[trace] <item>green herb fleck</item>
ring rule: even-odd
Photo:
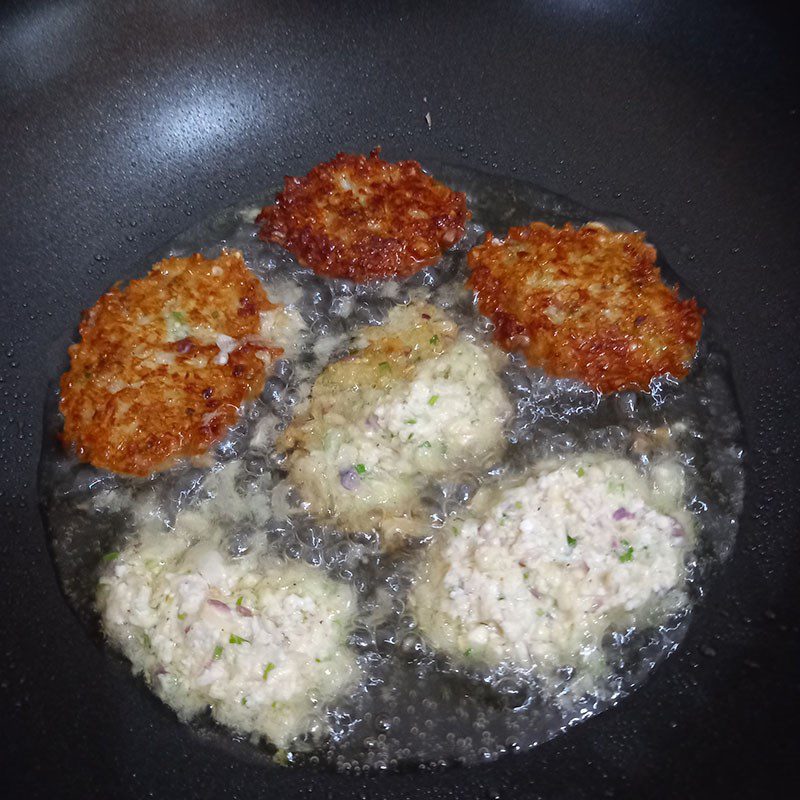
[[[416,424],[417,420],[415,419],[407,419],[406,421],[405,419],[405,424],[407,424],[411,425]]]
[[[518,501],[516,501],[514,505],[514,508],[518,510],[521,510],[523,506],[522,502]]]
[[[186,324],[186,318],[185,314],[181,311],[173,311],[170,315],[173,321],[179,324]]]
[[[523,574],[523,579],[527,581],[529,579],[530,573],[529,571],[525,571]]]
[[[428,403],[429,406],[434,406],[440,397],[437,395],[433,395],[429,398]]]
[[[426,448],[431,448],[431,443],[427,440],[420,444],[419,447]]]
[[[464,656],[467,657],[471,656],[472,652],[472,648],[467,648],[464,652]]]
[[[360,475],[364,475],[367,471],[365,465],[363,464],[356,464],[355,467],[356,472]]]
[[[322,663],[320,658],[315,658],[315,662],[318,663]]]
[[[152,645],[151,640],[148,634],[143,632],[142,637],[142,642],[145,647],[149,649]]]
[[[545,611],[541,608],[536,610],[536,615],[537,617],[541,617],[545,616]]]
[[[241,705],[246,706],[247,704],[247,699],[246,697],[242,697],[241,701]]]
[[[622,563],[626,563],[632,561],[633,557],[634,549],[630,544],[628,540],[622,538],[621,543],[625,549],[619,556],[619,561]]]
[[[276,668],[276,664],[269,662],[265,667],[262,676],[262,681],[266,681],[270,672]]]
[[[185,620],[185,619],[187,615],[185,612],[182,612],[177,615],[178,620],[182,621]]]
[[[391,366],[388,361],[384,361],[379,363],[379,370],[383,373],[387,373],[391,372]]]
[[[575,547],[577,543],[577,538],[567,534],[566,536],[566,540],[569,547]]]
[[[244,643],[249,643],[249,640],[237,635],[232,633],[229,638],[229,643],[238,645]]]
[[[583,467],[579,467],[577,471],[578,478],[579,477],[584,477],[585,475],[585,470]]]
[[[118,551],[112,551],[107,553],[103,556],[103,560],[108,562],[117,559],[120,555]]]
[[[430,338],[429,343],[429,344],[433,345],[437,344],[439,340],[438,335],[435,335]]]
[[[223,652],[223,648],[221,645],[217,645],[214,650],[213,653],[213,660],[219,660],[221,657]]]
[[[236,601],[236,606],[241,606],[243,601],[243,596],[239,596]]]

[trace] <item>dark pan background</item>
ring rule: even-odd
[[[798,778],[800,475],[798,408],[800,245],[800,149],[796,21],[763,4],[570,0],[510,3],[268,3],[200,0],[193,2],[7,3],[0,12],[0,257],[2,306],[0,372],[0,784],[15,797],[82,798],[289,797],[757,797]],[[627,702],[533,752],[479,769],[368,778],[271,770],[235,757],[185,728],[85,634],[59,592],[38,512],[35,481],[46,380],[58,371],[80,314],[118,277],[144,267],[143,256],[203,216],[345,149],[365,152],[379,143],[388,157],[433,157],[531,180],[583,203],[630,217],[645,227],[668,261],[714,310],[729,347],[750,444],[745,511],[737,551],[697,614],[685,647]]]

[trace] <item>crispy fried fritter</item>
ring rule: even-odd
[[[179,458],[201,455],[237,421],[241,403],[262,391],[267,365],[279,351],[260,337],[261,313],[273,307],[257,278],[247,268],[240,252],[232,252],[210,260],[198,254],[188,258],[169,258],[155,265],[145,278],[131,281],[125,289],[115,286],[83,315],[79,330],[81,340],[69,348],[70,368],[62,377],[60,409],[64,417],[62,440],[83,461],[119,473],[143,476],[169,467]]]
[[[286,177],[283,192],[276,196],[276,204],[264,208],[256,221],[261,223],[261,239],[278,243],[294,254],[298,261],[319,274],[362,282],[377,279],[403,278],[439,261],[444,251],[462,238],[469,214],[464,194],[453,191],[423,172],[419,163],[414,161],[385,162],[375,150],[368,156],[339,153],[332,161],[317,165],[304,178]]]
[[[508,350],[521,350],[531,365],[540,366],[551,375],[579,379],[605,393],[623,389],[647,389],[652,378],[667,373],[681,379],[688,373],[701,332],[702,314],[694,300],[680,300],[676,289],[668,288],[661,280],[654,247],[644,242],[644,234],[612,232],[596,222],[577,229],[568,224],[559,229],[536,221],[526,227],[512,228],[502,242],[488,233],[484,242],[471,250],[467,258],[471,273],[467,283],[477,294],[480,311],[496,324],[496,340]]]

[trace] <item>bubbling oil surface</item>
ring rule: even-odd
[[[491,324],[479,315],[465,284],[467,251],[488,229],[502,236],[509,226],[540,220],[553,224],[598,220],[617,230],[635,230],[631,222],[595,213],[531,185],[445,165],[427,164],[436,177],[466,194],[473,217],[463,240],[439,263],[406,281],[363,285],[321,278],[298,265],[286,251],[258,240],[254,214],[273,193],[221,211],[182,234],[136,273],[166,255],[217,254],[221,248],[241,249],[250,268],[263,280],[271,298],[290,305],[298,323],[293,347],[276,363],[260,397],[246,408],[241,421],[213,451],[210,467],[184,464],[145,480],[120,477],[78,463],[53,443],[60,425],[56,375],[45,416],[45,443],[40,468],[40,490],[54,558],[66,597],[90,630],[98,632],[93,599],[105,552],[120,550],[144,525],[160,527],[167,536],[182,509],[201,509],[211,525],[222,529],[232,556],[266,546],[279,558],[304,559],[357,588],[360,613],[349,639],[364,670],[365,686],[352,698],[344,698],[329,712],[332,734],[323,741],[299,741],[285,757],[292,762],[360,772],[484,761],[546,741],[623,698],[678,646],[689,623],[692,601],[700,595],[709,572],[721,564],[733,548],[743,493],[742,433],[726,357],[708,318],[693,371],[682,384],[668,378],[655,381],[649,394],[628,392],[602,397],[577,382],[549,378],[514,355],[507,356],[502,376],[516,411],[506,430],[508,450],[492,476],[519,470],[539,460],[588,451],[616,454],[644,463],[667,452],[681,462],[688,478],[687,506],[693,514],[698,535],[689,567],[689,601],[683,610],[653,627],[609,635],[606,650],[608,669],[588,694],[556,701],[520,676],[504,670],[488,673],[451,665],[429,650],[406,609],[406,598],[424,543],[387,555],[373,532],[347,535],[302,513],[273,444],[325,365],[347,353],[352,334],[362,325],[379,324],[392,306],[419,295],[445,309],[470,337],[483,341],[491,338]],[[426,497],[433,531],[470,498],[487,475],[462,474],[432,486]],[[244,757],[265,757],[274,749],[201,721],[196,729]],[[677,279],[662,262],[663,275],[669,283]]]

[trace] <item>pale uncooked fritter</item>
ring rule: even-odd
[[[289,478],[299,489],[311,513],[333,517],[339,526],[350,531],[377,529],[391,539],[395,535],[423,536],[430,530],[419,522],[420,494],[432,480],[458,474],[459,470],[484,470],[497,460],[505,445],[503,429],[512,409],[497,371],[497,360],[503,357],[492,345],[483,346],[469,341],[443,312],[429,304],[416,302],[391,309],[385,324],[364,329],[355,353],[326,367],[314,385],[309,402],[296,416],[278,446],[288,452]]]
[[[682,472],[676,464],[662,464],[646,479],[631,462],[616,458],[589,456],[543,465],[532,474],[482,488],[466,511],[448,525],[431,550],[409,600],[421,630],[434,649],[455,660],[494,668],[504,665],[552,676],[561,666],[587,667],[602,662],[601,641],[604,633],[656,618],[684,602],[685,560],[692,531],[689,515],[681,509]]]
[[[344,642],[357,607],[353,588],[327,577],[323,571],[303,563],[278,561],[255,553],[233,558],[213,538],[188,541],[179,529],[176,533],[146,532],[111,561],[99,584],[97,601],[106,634],[131,662],[135,673],[142,673],[155,692],[184,718],[191,718],[209,708],[216,720],[236,730],[266,738],[282,748],[306,731],[319,736],[327,731],[326,708],[358,683],[359,673],[355,657]]]

